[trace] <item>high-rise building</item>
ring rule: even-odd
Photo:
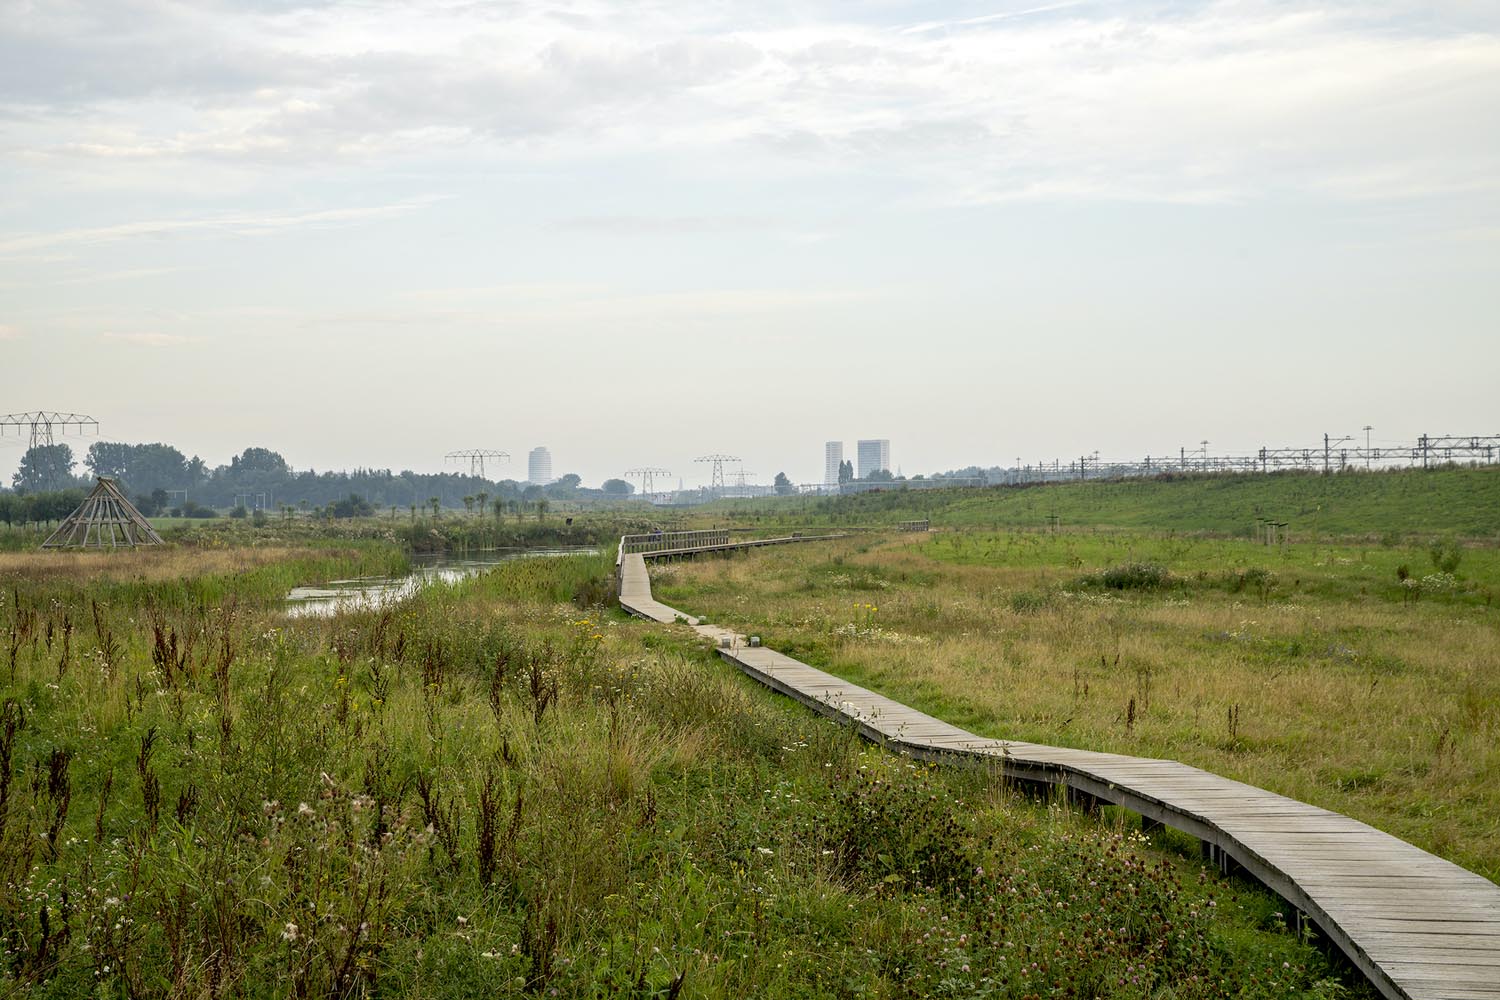
[[[544,446],[539,446],[529,451],[528,464],[528,482],[532,484],[545,485],[553,481],[552,468],[552,458],[548,449]]]
[[[829,486],[837,485],[839,481],[839,473],[843,458],[843,443],[839,441],[830,441],[825,443],[825,468],[824,485]]]
[[[890,443],[888,439],[875,439],[873,440],[860,440],[857,444],[857,475],[859,479],[866,479],[872,473],[879,470],[890,470]]]

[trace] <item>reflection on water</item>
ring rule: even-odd
[[[328,616],[339,610],[360,610],[380,607],[401,600],[433,582],[452,583],[480,574],[501,563],[518,559],[554,557],[597,553],[598,549],[590,547],[562,547],[500,550],[462,556],[426,555],[412,557],[412,571],[403,577],[370,577],[331,581],[323,586],[294,588],[286,597],[288,614],[292,616]]]

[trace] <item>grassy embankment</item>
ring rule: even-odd
[[[1177,759],[1354,816],[1495,879],[1500,875],[1500,616],[1500,552],[1488,547],[1455,550],[1345,543],[1267,547],[1240,540],[1079,531],[1054,534],[977,531],[849,540],[662,567],[653,576],[660,599],[762,637],[773,647],[984,735]]]
[[[26,997],[512,996],[1162,996],[1330,996],[1340,993],[1317,953],[1287,933],[1276,902],[1118,826],[1015,798],[982,774],[930,770],[884,754],[756,687],[669,631],[571,603],[606,592],[609,555],[514,562],[455,588],[435,587],[389,610],[288,620],[278,606],[280,557],[268,549],[74,557],[39,552],[0,561],[0,619],[7,641],[0,679],[0,991]]]
[[[879,524],[929,516],[935,526],[981,529],[1040,528],[1055,514],[1065,528],[1079,526],[1252,536],[1257,516],[1287,523],[1292,537],[1303,540],[1340,535],[1400,542],[1406,536],[1453,536],[1500,541],[1500,467],[1483,467],[1321,475],[1300,473],[1235,476],[1207,476],[972,489],[886,491],[841,497],[722,501],[694,514],[694,519],[725,520],[746,525]]]

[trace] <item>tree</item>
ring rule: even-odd
[[[581,477],[573,473],[569,473],[562,476],[554,482],[545,486],[545,495],[552,498],[566,500],[575,496],[581,482]]]
[[[784,472],[778,472],[775,477],[774,482],[775,491],[779,495],[789,495],[795,492],[795,488]]]
[[[371,504],[358,494],[351,493],[346,497],[336,501],[329,505],[330,517],[344,519],[362,516],[369,516],[374,512]]]
[[[483,518],[486,512],[489,498],[489,494],[484,491],[480,491],[474,495],[476,501],[480,517]]]
[[[466,495],[461,498],[466,510],[466,512],[472,515],[476,499],[474,495]]]
[[[601,488],[606,495],[618,497],[629,496],[633,494],[635,489],[634,485],[624,480],[616,478],[612,478],[603,481]]]
[[[854,481],[854,470],[852,461],[846,460],[840,463],[838,474],[838,482],[840,485]]]
[[[877,469],[872,471],[865,477],[865,481],[872,482],[892,482],[895,478],[893,474],[888,469]]]
[[[265,448],[251,447],[231,459],[229,471],[232,476],[260,474],[276,477],[287,477],[290,473],[290,468],[285,460],[279,453]]]
[[[537,500],[536,505],[537,520],[541,522],[545,520],[545,516],[550,506],[549,501],[544,498]]]
[[[441,501],[439,497],[433,496],[428,499],[428,504],[432,509],[434,520],[439,516]]]
[[[83,463],[97,476],[111,476],[125,487],[143,494],[157,488],[178,488],[190,484],[189,464],[184,455],[175,448],[161,443],[130,445],[111,442],[95,442],[89,449]]]
[[[22,457],[18,471],[13,476],[13,487],[18,493],[35,493],[47,490],[58,490],[72,485],[72,469],[76,463],[71,448],[64,444],[34,446],[28,449]]]

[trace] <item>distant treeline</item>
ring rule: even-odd
[[[67,490],[29,494],[0,493],[0,521],[9,526],[60,521],[80,505],[86,495],[84,489],[72,488]]]
[[[212,468],[196,456],[190,458],[174,447],[160,443],[132,445],[113,442],[95,442],[81,461],[90,476],[77,476],[78,462],[68,444],[33,447],[26,452],[12,483],[16,494],[33,495],[90,487],[95,476],[113,476],[128,495],[164,512],[184,508],[231,509],[238,506],[269,509],[326,507],[357,495],[366,503],[382,507],[430,507],[434,498],[444,508],[469,507],[483,495],[487,504],[519,502],[622,499],[634,492],[631,484],[619,479],[606,480],[600,489],[583,488],[580,477],[571,473],[546,486],[455,473],[427,474],[386,469],[358,469],[347,472],[296,471],[275,451],[257,447],[247,448],[227,464]]]

